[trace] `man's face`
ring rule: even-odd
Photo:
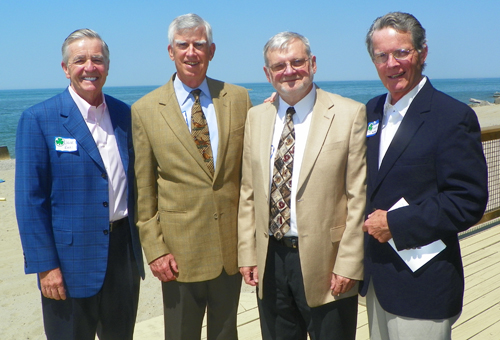
[[[198,88],[206,77],[208,66],[214,55],[215,51],[215,44],[208,45],[206,33],[204,26],[192,29],[185,30],[175,33],[173,44],[168,46],[169,56],[174,61],[179,79],[186,85],[192,88]]]
[[[96,106],[102,104],[102,89],[105,83],[108,74],[109,66],[109,62],[105,58],[102,49],[101,40],[85,38],[73,42],[68,46],[69,58],[66,66],[63,61],[61,64],[66,76],[71,82],[71,86],[76,93],[90,104]]]
[[[275,50],[267,52],[267,57],[269,68],[265,66],[264,71],[268,80],[276,90],[282,99],[290,105],[294,105],[306,96],[312,88],[313,78],[316,71],[316,60],[315,56],[307,57],[306,49],[302,41],[296,39],[288,45],[287,50]],[[305,63],[301,66],[293,67],[293,64],[300,63],[305,60]],[[277,67],[282,68],[285,64],[285,68],[281,70],[272,70]]]
[[[420,54],[414,48],[411,33],[401,33],[392,28],[387,27],[374,32],[372,38],[374,54],[384,53],[389,55],[388,60],[384,63],[379,64],[375,63],[378,74],[383,84],[391,95],[393,105],[416,86],[422,78],[422,67],[425,61],[427,54],[427,46],[422,50]],[[396,60],[391,53],[399,49],[403,49],[412,50],[409,56],[404,60]]]

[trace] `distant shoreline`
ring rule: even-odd
[[[475,80],[500,80],[500,77],[479,77],[457,78],[434,78],[428,77],[432,81],[459,81],[464,80],[468,81]],[[380,79],[376,78],[372,79],[356,80],[319,80],[316,76],[315,81],[316,83],[335,82],[344,82],[348,83],[353,82],[371,82],[380,83]],[[21,91],[28,90],[26,91],[47,90],[58,90],[63,91],[67,86],[62,87],[35,88],[27,88],[5,89],[0,88],[0,91]],[[105,93],[107,89],[120,88],[147,87],[156,88],[161,86],[165,84],[161,84],[157,85],[105,85],[103,89]],[[271,86],[268,82],[263,81],[259,82],[230,82],[230,83],[242,86],[245,85],[258,84],[256,85],[267,84]],[[499,89],[494,91],[500,91],[500,87]]]
[[[491,104],[493,105],[471,107],[476,113],[482,129],[485,128],[495,126],[500,126],[500,105]],[[12,158],[4,160],[0,160],[0,170],[7,170],[15,168],[15,158]],[[12,154],[11,150],[8,152]]]

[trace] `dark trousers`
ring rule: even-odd
[[[140,279],[138,268],[133,252],[128,221],[110,233],[110,240],[107,271],[102,289],[96,295],[86,298],[68,298],[64,300],[56,300],[45,298],[42,294],[42,306],[45,332],[48,340],[94,340],[97,332],[100,340],[122,340],[133,339],[133,335],[136,318],[139,295]]]
[[[240,273],[229,275],[223,270],[220,276],[212,280],[186,283],[174,281],[162,283],[162,288],[164,307],[165,340],[189,340],[200,339],[203,319],[206,311],[207,315],[207,340],[238,340],[236,319],[242,280]]]
[[[308,333],[311,340],[331,339],[336,340],[355,340],[357,317],[357,296],[347,298],[312,308],[308,306],[305,295],[303,280],[298,249],[290,248],[280,244],[271,238],[269,244],[263,285],[264,293],[262,300],[258,299],[262,336],[263,340],[306,340]]]

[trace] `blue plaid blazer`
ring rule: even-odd
[[[93,296],[99,291],[103,283],[107,266],[109,239],[108,181],[104,165],[92,136],[79,110],[67,89],[63,93],[27,109],[21,116],[18,126],[16,138],[16,212],[25,261],[25,273],[38,273],[60,267],[65,281],[67,293],[70,297],[77,298]],[[124,169],[127,173],[128,185],[128,209],[133,248],[140,275],[144,277],[142,254],[137,230],[134,223],[134,156],[131,136],[130,109],[126,104],[110,96],[105,96]],[[76,146],[62,152],[61,140],[76,142]],[[56,148],[56,140],[59,144]]]

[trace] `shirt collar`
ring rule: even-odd
[[[103,100],[102,104],[97,107],[91,105],[76,93],[70,85],[68,88],[71,96],[77,106],[83,117],[86,121],[89,120],[89,111],[93,106],[97,110],[101,112],[105,111],[107,106],[105,101],[105,97],[102,93],[103,99]]]
[[[207,82],[207,79],[205,78],[200,86],[196,88],[191,88],[183,83],[179,78],[180,77],[175,76],[175,78],[173,82],[174,89],[179,104],[182,106],[190,96],[192,90],[199,89],[201,90],[202,94],[203,94],[209,98],[210,98],[210,93]],[[201,94],[200,97],[201,99]]]
[[[309,113],[312,112],[316,97],[316,87],[314,83],[309,93],[301,100],[293,106],[296,112],[294,115],[297,122],[303,122]],[[285,116],[287,108],[291,106],[285,102],[280,96],[279,100],[278,115],[281,116]]]
[[[414,99],[418,93],[423,87],[427,81],[427,77],[425,75],[417,86],[416,86],[409,92],[399,100],[396,104],[392,105],[390,104],[391,100],[391,94],[389,93],[387,94],[386,99],[384,106],[384,114],[392,109],[393,109],[400,113],[404,117],[409,107]]]

